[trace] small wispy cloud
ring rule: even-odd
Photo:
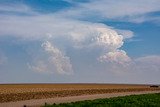
[[[126,30],[125,28],[125,30],[121,29],[115,29],[118,34],[123,35],[124,40],[125,39],[129,39],[134,37],[134,32],[130,30]]]
[[[77,2],[77,4],[78,6],[73,8],[69,10],[66,10],[62,15],[66,14],[66,16],[71,16],[75,18],[80,18],[85,19],[91,17],[96,17],[96,19],[101,19],[105,20],[110,19],[114,19],[117,21],[127,21],[137,23],[139,23],[147,21],[155,17],[156,16],[148,16],[147,14],[160,11],[160,4],[159,0],[141,0],[137,1],[133,0],[97,0],[93,0],[85,3],[81,3]]]
[[[10,14],[14,15],[21,14],[32,15],[38,13],[34,11],[32,11],[32,8],[24,4],[16,4],[18,3],[15,4],[11,3],[5,4],[1,3],[3,4],[0,4],[0,12],[4,14]]]

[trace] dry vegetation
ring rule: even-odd
[[[11,85],[0,85],[0,103],[5,102],[15,101],[24,100],[35,99],[59,97],[74,96],[80,95],[97,94],[109,93],[124,92],[143,91],[145,91],[160,90],[160,88],[151,88],[147,85],[134,85],[110,84],[13,84]]]

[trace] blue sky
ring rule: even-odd
[[[137,1],[133,0],[87,0],[1,0],[0,3],[0,83],[43,83],[74,83],[72,82],[81,83],[85,82],[98,83],[135,83],[139,84],[148,83],[160,84],[159,74],[160,76],[160,35],[160,0],[141,0]]]

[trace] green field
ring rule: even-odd
[[[134,95],[122,97],[118,97],[106,99],[98,99],[89,101],[87,100],[88,101],[83,101],[68,103],[59,104],[47,105],[47,104],[43,107],[160,107],[160,93],[156,93],[158,94],[150,94],[138,95]]]

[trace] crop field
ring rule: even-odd
[[[83,101],[68,103],[57,104],[49,105],[47,104],[43,107],[160,107],[160,93],[156,93],[158,94],[151,94],[137,95],[133,95],[121,97],[118,97],[106,99],[99,99],[93,100]]]
[[[150,86],[148,85],[135,85],[117,84],[1,84],[0,87],[0,103],[5,102],[16,101],[34,99],[42,99],[46,98],[63,97],[72,96],[85,95],[98,94],[109,93],[128,92],[148,91],[151,91],[160,90],[160,88],[150,88]]]

